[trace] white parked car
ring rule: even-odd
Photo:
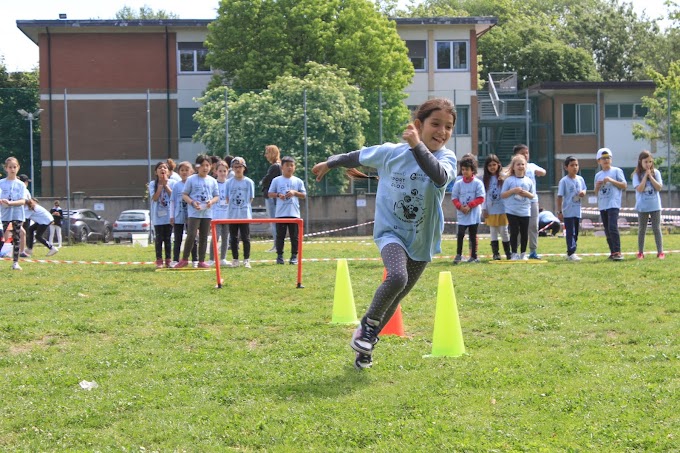
[[[127,210],[122,212],[121,212],[118,218],[113,224],[113,237],[115,242],[118,243],[122,240],[132,240],[132,234],[146,233],[148,236],[149,245],[154,243],[154,232],[150,217],[150,210]]]

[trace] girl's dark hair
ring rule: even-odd
[[[524,150],[528,150],[528,146],[524,144],[518,144],[513,147],[513,155],[515,155]]]
[[[211,155],[213,156],[209,156],[211,163],[211,165],[214,164],[218,163],[221,160],[219,156]]]
[[[229,167],[230,169],[231,167],[231,163],[234,157],[234,156],[229,155],[225,155],[223,160],[226,162]]]
[[[452,115],[454,126],[457,118],[457,113],[454,104],[449,99],[443,98],[435,98],[426,101],[418,107],[414,114],[414,118],[418,120],[422,123],[437,110],[441,110]]]
[[[471,159],[475,162],[475,166],[477,163],[477,159],[475,155],[471,153],[465,153],[460,159],[457,164],[458,172],[457,171],[457,176],[461,176],[462,174],[462,164],[461,166],[462,161],[466,160],[467,159]],[[476,174],[476,169],[475,172]]]
[[[639,154],[638,161],[635,171],[634,169],[634,173],[637,173],[638,177],[642,177],[645,172],[645,170],[642,166],[642,161],[653,156],[651,154],[648,150],[644,150]]]
[[[484,171],[483,180],[484,186],[487,191],[489,190],[489,186],[492,176],[497,176],[497,184],[500,188],[503,182],[502,173],[502,165],[497,155],[493,154],[489,154],[485,160],[484,167]],[[491,173],[488,169],[488,165],[492,162],[496,162],[498,164],[498,168],[495,173]]]
[[[212,166],[212,162],[211,157],[205,154],[198,154],[195,161],[195,164],[200,165],[204,162],[207,161],[211,163]]]
[[[573,156],[569,156],[565,159],[564,164],[564,168],[566,169],[570,164],[570,163],[579,160],[575,157]]]

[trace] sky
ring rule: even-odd
[[[82,0],[0,0],[0,58],[4,57],[5,66],[9,72],[28,71],[38,66],[38,47],[16,27],[16,20],[57,20],[60,13],[65,13],[69,19],[115,19],[115,13],[126,5],[136,10],[146,4],[154,10],[162,9],[176,14],[182,19],[211,19],[215,17],[219,0],[115,0],[102,1]],[[665,16],[667,11],[663,0],[631,0],[638,15],[645,11],[648,17]],[[399,4],[406,4],[404,0]]]

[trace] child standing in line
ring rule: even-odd
[[[482,206],[482,213],[486,223],[490,229],[491,244],[493,256],[493,260],[500,260],[501,258],[498,239],[500,234],[504,251],[507,259],[511,260],[511,252],[509,235],[508,230],[508,222],[501,194],[503,181],[502,174],[502,166],[498,157],[494,154],[490,154],[485,160],[483,181],[486,194],[484,202]]]
[[[170,267],[171,259],[171,246],[172,226],[170,222],[171,216],[171,204],[172,188],[176,182],[169,179],[169,169],[166,162],[162,161],[157,163],[154,170],[155,178],[149,184],[149,193],[152,199],[151,210],[151,218],[155,233],[155,242],[156,264],[157,269],[164,267],[163,258],[163,248],[165,248],[165,267]]]
[[[245,158],[239,157],[234,157],[232,161],[232,168],[234,172],[234,177],[227,182],[228,219],[252,219],[252,201],[254,197],[254,182],[249,178],[243,175],[247,169]],[[244,259],[243,264],[245,268],[251,268],[250,259],[250,250],[251,246],[250,237],[250,223],[242,223],[240,224],[229,224],[229,232],[231,240],[232,260],[231,267],[238,267],[239,263],[239,234],[243,243]]]
[[[43,207],[38,204],[36,198],[32,198],[26,201],[28,208],[28,212],[32,223],[27,232],[26,248],[25,253],[31,256],[34,242],[34,238],[43,245],[48,248],[47,256],[51,256],[57,253],[60,250],[42,237],[54,220],[53,215]]]
[[[191,163],[187,161],[182,161],[178,167],[178,173],[180,180],[175,183],[171,199],[172,215],[170,222],[173,226],[174,243],[173,246],[173,267],[179,261],[183,237],[188,217],[188,209],[187,204],[183,199],[182,194],[187,178],[192,175],[194,171]],[[197,246],[195,240],[194,245],[191,250],[191,256],[193,261],[197,263]]]
[[[187,236],[181,260],[173,267],[177,269],[187,266],[190,252],[193,247],[197,232],[199,237],[198,256],[199,262],[197,268],[211,268],[205,261],[208,235],[212,218],[212,206],[219,200],[217,182],[209,175],[211,168],[211,161],[208,155],[201,154],[195,159],[198,166],[198,173],[188,177],[183,190],[183,199],[188,205],[188,219]]]
[[[441,98],[427,100],[416,110],[414,122],[407,126],[402,136],[406,143],[397,144],[387,143],[344,154],[331,156],[326,162],[316,164],[312,170],[320,182],[328,171],[339,166],[353,168],[364,165],[376,168],[379,176],[376,200],[374,239],[379,248],[388,275],[376,291],[372,301],[351,341],[351,346],[356,352],[354,365],[358,369],[369,368],[372,364],[372,354],[380,331],[393,315],[402,299],[409,293],[434,255],[441,252],[441,238],[444,227],[444,216],[442,208],[446,187],[456,177],[456,155],[445,147],[452,134],[456,119],[455,107],[451,101]]]
[[[539,261],[540,257],[537,252],[538,240],[538,230],[539,202],[537,193],[534,191],[534,198],[531,199],[531,208],[528,233],[529,259],[535,259]],[[526,166],[525,175],[532,180],[535,190],[537,186],[536,177],[541,177],[546,175],[546,170],[530,161],[528,146],[524,144],[519,144],[513,147],[513,155],[521,154],[526,159]]]
[[[559,220],[565,223],[565,232],[567,251],[567,260],[572,261],[579,261],[582,259],[576,254],[581,215],[581,201],[585,197],[587,188],[584,179],[578,174],[579,168],[578,160],[574,156],[570,156],[565,159],[564,168],[567,173],[559,182],[558,191],[556,202],[558,208],[556,213]]]
[[[300,208],[299,199],[303,199],[307,196],[303,181],[293,175],[296,167],[295,160],[290,156],[286,156],[281,159],[282,175],[273,179],[268,192],[269,198],[276,198],[276,218],[300,218]],[[277,223],[277,237],[276,241],[277,257],[276,264],[284,264],[283,256],[285,236],[287,230],[290,237],[291,245],[291,257],[289,261],[291,265],[298,264],[298,225],[295,223]]]
[[[6,178],[0,179],[0,216],[3,225],[3,229],[7,231],[9,225],[12,224],[13,236],[13,259],[12,270],[22,270],[18,262],[22,225],[25,219],[24,206],[28,197],[28,193],[24,184],[16,177],[20,167],[18,160],[14,157],[8,157],[5,162],[4,167],[7,174]]]
[[[215,170],[217,177],[218,194],[219,198],[218,202],[213,206],[212,219],[229,219],[228,193],[227,188],[229,168],[228,164],[224,161],[220,160],[216,165]],[[226,255],[229,244],[229,229],[230,225],[226,224],[218,224],[216,227],[216,237],[212,237],[212,242],[209,249],[209,255],[210,259],[209,264],[212,265],[217,258],[214,254],[215,243],[219,241],[221,243],[220,250],[220,264],[224,266],[228,265],[226,259]]]
[[[62,229],[63,211],[58,200],[56,200],[52,209],[49,211],[52,215],[54,219],[54,223],[50,225],[49,241],[53,244],[56,236],[58,243],[58,247],[61,248],[62,246]]]
[[[501,196],[504,201],[505,212],[508,219],[510,232],[510,243],[512,254],[511,260],[528,260],[526,253],[528,238],[529,225],[531,214],[531,200],[535,195],[535,187],[533,181],[525,175],[526,163],[525,157],[521,154],[516,154],[513,158],[510,165],[510,174],[503,184]],[[520,240],[520,248],[521,254],[517,254],[518,248],[518,235]]]
[[[451,194],[452,201],[457,210],[457,221],[458,225],[457,236],[457,252],[453,264],[459,264],[462,260],[462,252],[465,232],[469,228],[470,257],[467,262],[470,263],[480,263],[477,254],[477,232],[481,218],[481,209],[480,205],[484,202],[485,192],[483,184],[480,180],[475,177],[477,170],[477,165],[474,159],[467,158],[462,160],[460,164],[462,178],[456,180],[452,189]]]
[[[609,148],[602,148],[597,151],[596,158],[598,163],[602,169],[595,175],[595,191],[597,195],[598,207],[603,225],[610,252],[609,260],[620,261],[624,259],[621,253],[620,236],[618,226],[618,220],[623,190],[628,186],[623,172],[620,168],[611,166],[613,155]]]
[[[654,159],[649,151],[643,150],[639,156],[637,166],[632,176],[633,184],[636,191],[636,203],[635,208],[638,212],[638,250],[637,259],[644,259],[644,247],[647,224],[650,216],[657,250],[657,256],[660,260],[665,258],[661,228],[661,201],[660,192],[663,186],[661,175],[659,171],[654,168]]]
[[[268,190],[273,179],[281,174],[280,149],[275,145],[266,145],[264,156],[270,164],[266,174],[260,182],[262,192],[265,199],[266,211],[269,218],[275,217],[276,207],[276,198],[268,198]],[[274,244],[272,248],[267,251],[269,252],[276,252],[276,224],[272,223],[271,225],[271,231]]]

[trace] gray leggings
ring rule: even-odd
[[[657,253],[661,253],[663,250],[663,244],[661,228],[661,211],[654,211],[650,212],[638,212],[638,251],[643,254],[644,250],[644,247],[646,231],[649,217],[651,217],[652,229],[654,234],[657,251]]]
[[[392,242],[383,247],[381,255],[387,274],[385,281],[380,285],[376,291],[371,304],[364,317],[380,321],[380,330],[388,322],[396,310],[401,300],[408,294],[420,277],[428,263],[421,261],[415,261],[411,259],[401,245]]]

